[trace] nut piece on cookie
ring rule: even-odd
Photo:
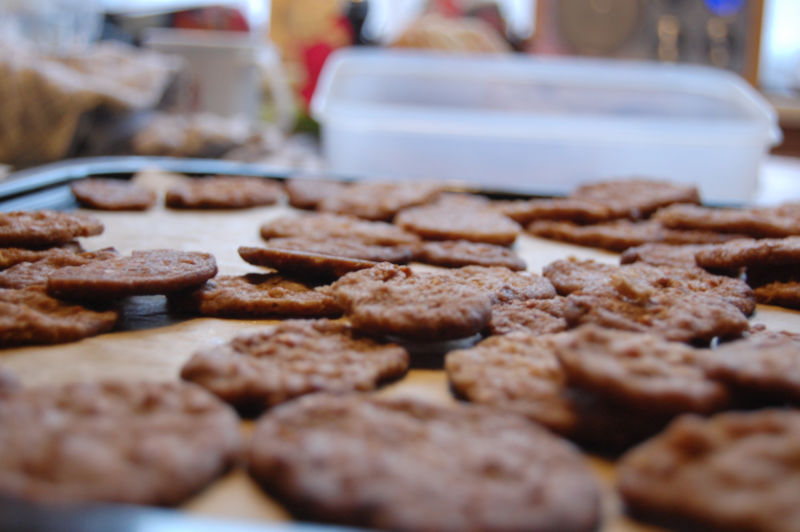
[[[97,235],[103,232],[104,227],[101,221],[91,216],[84,214],[45,210],[38,211],[16,211],[0,213],[0,246],[8,247],[37,248],[59,245],[73,240],[78,237],[87,237]]]
[[[250,474],[270,492],[277,494],[300,512],[299,517],[385,530],[488,530],[595,531],[600,525],[600,494],[595,480],[574,447],[519,416],[474,406],[441,406],[408,399],[383,399],[358,395],[340,396],[316,394],[280,406],[260,419],[256,426],[249,456]]]
[[[275,204],[283,195],[283,187],[279,182],[265,178],[238,176],[214,176],[201,178],[189,178],[167,191],[164,203],[169,207],[175,209],[236,209]]]
[[[326,320],[288,320],[265,332],[238,337],[226,344],[199,351],[182,367],[181,375],[183,379],[203,386],[244,413],[252,414],[301,395],[321,391],[336,392],[373,390],[380,382],[403,375],[409,367],[409,356],[405,349],[394,344],[383,344],[356,334],[347,323]]]
[[[77,200],[86,207],[102,210],[117,210],[121,211],[128,210],[147,210],[156,203],[156,194],[152,191],[129,181],[117,179],[95,178],[86,178],[72,182],[70,189]]]
[[[199,252],[189,252],[167,249],[133,251],[131,255],[88,263],[80,266],[71,266],[60,268],[48,276],[47,291],[54,296],[72,299],[112,299],[134,295],[167,294],[183,290],[200,285],[217,273],[216,261],[211,254]]]
[[[0,470],[0,497],[50,503],[110,502],[157,505],[176,505],[198,492],[236,463],[240,453],[239,419],[232,410],[200,387],[182,383],[104,381],[25,389],[0,401],[0,454],[3,466]]]

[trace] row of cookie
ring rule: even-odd
[[[191,384],[107,381],[25,389],[0,388],[0,497],[52,503],[104,501],[175,506],[245,459],[243,464],[261,485],[301,517],[384,529],[489,530],[521,529],[590,531],[596,529],[601,519],[599,488],[576,449],[520,417],[478,407],[434,405],[408,399],[381,399],[363,395],[314,394],[270,411],[257,422],[251,438],[243,443],[237,416],[205,391]]]

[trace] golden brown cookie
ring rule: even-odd
[[[350,215],[369,220],[382,221],[390,221],[398,211],[405,208],[423,204],[433,200],[445,189],[441,183],[420,181],[406,182],[386,182],[364,181],[351,184],[332,191],[320,200],[316,208],[323,212]]]
[[[449,270],[449,274],[458,280],[481,289],[491,294],[494,303],[531,299],[544,299],[554,297],[557,293],[549,280],[535,273],[524,271],[512,271],[507,268],[498,266],[489,267],[477,266],[466,266],[458,269]]]
[[[684,204],[700,204],[699,192],[696,186],[688,185],[681,185],[673,182],[631,178],[630,179],[611,180],[581,185],[570,194],[568,198],[594,202],[609,208],[615,218],[624,217],[635,219],[646,218],[658,209],[675,203]]]
[[[450,272],[414,272],[409,268],[380,262],[377,266],[347,274],[332,285],[333,294],[355,329],[366,334],[381,335],[391,335],[414,340],[439,341],[471,336],[481,331],[487,324],[491,314],[492,293],[465,281],[455,278]]]
[[[114,326],[118,318],[118,312],[114,310],[95,311],[78,305],[65,303],[46,294],[43,287],[29,287],[22,289],[8,289],[0,288],[0,346],[4,347],[16,345],[65,343],[106,332]]]
[[[405,349],[395,344],[381,344],[355,333],[348,324],[329,320],[288,320],[260,333],[237,337],[226,344],[205,349],[194,354],[181,370],[181,378],[199,384],[243,412],[253,414],[298,396],[319,391],[337,392],[373,390],[379,383],[403,375],[409,367],[409,356]]]
[[[239,421],[235,413],[207,392],[193,385],[178,383],[104,381],[93,383],[75,383],[57,386],[25,389],[0,402],[0,454],[3,466],[0,470],[0,495],[12,498],[51,503],[71,503],[96,501],[175,506],[203,488],[237,462],[240,450]]]
[[[800,237],[788,237],[777,239],[739,239],[709,247],[698,252],[696,256],[696,263],[705,268],[714,270],[725,269],[735,269],[743,267],[757,267],[761,268],[788,265],[800,265]]]
[[[341,315],[341,310],[331,295],[327,287],[314,287],[294,279],[277,274],[257,274],[253,273],[241,276],[222,276],[211,279],[203,286],[187,294],[182,294],[174,301],[193,308],[202,315],[221,317],[244,318],[284,317],[322,317]]]
[[[623,457],[617,468],[618,489],[626,505],[638,515],[651,517],[671,525],[689,526],[697,530],[734,530],[788,532],[800,528],[800,507],[797,503],[798,486],[800,482],[800,464],[797,460],[800,444],[800,413],[796,410],[767,410],[751,412],[735,412],[719,414],[708,419],[688,414],[677,419],[663,433],[633,449]]]
[[[327,179],[307,178],[293,178],[286,181],[285,188],[288,198],[289,204],[294,207],[301,209],[315,209],[323,198],[333,195],[348,186],[344,183]]]
[[[243,260],[251,264],[272,268],[285,274],[318,280],[327,280],[336,279],[350,272],[375,266],[378,262],[341,256],[320,254],[313,252],[297,251],[267,247],[253,247],[243,246],[238,248],[238,253]]]
[[[49,247],[41,249],[29,249],[13,247],[0,248],[0,271],[4,270],[20,263],[27,262],[35,262],[53,255],[59,256],[66,252],[81,253],[85,251],[83,247],[76,241],[71,241],[64,244],[53,247]]]
[[[78,266],[97,261],[102,261],[118,257],[118,253],[112,247],[92,252],[77,253],[59,248],[54,248],[45,256],[38,260],[30,262],[22,262],[0,272],[0,287],[9,288],[22,288],[35,285],[47,286],[48,277],[61,268],[69,266]]]
[[[283,195],[283,187],[279,182],[265,178],[236,176],[214,176],[210,177],[187,179],[166,192],[165,203],[168,207],[176,209],[236,209],[275,204]]]
[[[445,240],[439,241],[423,242],[416,247],[414,260],[428,264],[445,267],[459,267],[471,265],[486,266],[501,266],[513,270],[524,270],[526,266],[524,261],[513,251],[506,247],[463,240]]]
[[[503,202],[495,202],[492,207],[522,225],[526,225],[536,220],[569,221],[578,224],[588,224],[606,221],[614,217],[612,210],[602,204],[592,201],[568,198],[552,198],[548,199],[515,200]]]
[[[488,328],[490,333],[495,335],[504,334],[518,330],[526,331],[533,334],[548,334],[562,331],[567,329],[568,325],[564,315],[564,305],[565,301],[563,297],[558,296],[547,299],[535,299],[515,300],[493,304],[491,317]]]
[[[708,249],[714,246],[713,244],[677,244],[649,243],[626,249],[620,257],[620,264],[630,264],[636,262],[643,262],[655,266],[674,266],[688,268],[698,267],[695,258],[697,252]]]
[[[365,243],[357,239],[329,237],[324,239],[312,236],[307,237],[282,237],[269,239],[266,246],[273,249],[305,252],[314,254],[365,260],[376,262],[390,262],[402,264],[411,261],[414,256],[414,252],[411,246],[394,245],[389,246],[370,244]]]
[[[126,180],[99,178],[86,178],[72,182],[70,189],[77,200],[86,207],[102,210],[147,210],[156,203],[156,194],[152,191]]]
[[[87,237],[97,235],[103,232],[103,224],[97,219],[89,215],[56,211],[43,210],[39,211],[17,211],[0,213],[0,246],[7,247],[38,248],[66,243],[77,237]]]
[[[735,233],[756,238],[779,238],[800,234],[800,203],[788,203],[773,207],[733,208],[716,208],[691,205],[673,205],[660,210],[652,217],[667,227],[681,229],[693,229],[726,233]]]
[[[394,245],[413,244],[420,241],[419,237],[394,225],[383,222],[373,222],[349,216],[324,213],[320,214],[315,213],[298,216],[286,216],[275,219],[261,226],[260,233],[263,238],[268,240],[279,237],[311,237],[320,239],[333,238],[346,238],[359,240],[367,244],[384,245]]]
[[[318,394],[280,406],[262,418],[256,426],[249,458],[251,476],[305,518],[387,530],[434,530],[443,531],[488,530],[587,531],[598,529],[600,518],[600,494],[595,481],[574,447],[521,417],[475,406],[440,406],[409,399],[385,399],[360,396],[335,396]]]
[[[95,261],[79,266],[66,266],[55,271],[48,277],[47,288],[48,293],[64,298],[77,299],[114,299],[132,295],[169,294],[200,285],[217,273],[216,260],[208,253],[183,251],[167,249],[133,251],[131,255],[99,261]]]

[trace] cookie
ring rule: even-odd
[[[382,245],[396,245],[413,244],[419,242],[419,237],[394,225],[383,222],[372,222],[351,216],[328,214],[307,214],[300,216],[287,216],[275,219],[261,226],[260,231],[261,236],[267,240],[279,237],[305,237],[312,236],[317,239],[336,238],[346,238],[359,240],[367,244]]]
[[[753,287],[754,295],[759,304],[773,305],[796,309],[800,307],[800,281],[776,281]]]
[[[438,266],[451,268],[471,265],[488,266],[501,266],[513,270],[524,270],[526,266],[525,262],[513,251],[506,247],[463,240],[446,240],[438,241],[424,242],[417,246],[415,251],[414,260],[424,263]]]
[[[356,239],[341,238],[291,237],[268,239],[267,247],[274,249],[305,252],[313,254],[356,259],[379,262],[408,263],[414,256],[414,252],[410,246],[395,245],[391,246],[384,246],[364,243]]]
[[[56,211],[42,210],[38,211],[17,211],[0,213],[0,246],[7,247],[38,248],[66,243],[77,237],[87,237],[97,235],[103,232],[104,227],[101,221],[89,215]]]
[[[108,248],[93,252],[76,253],[71,251],[54,248],[44,258],[31,262],[22,262],[0,272],[0,287],[9,288],[22,288],[37,285],[46,286],[49,277],[55,272],[61,268],[69,266],[78,266],[97,261],[102,261],[118,257],[116,250]]]
[[[443,191],[443,187],[440,183],[415,181],[411,182],[358,182],[333,191],[321,199],[317,205],[318,211],[350,215],[369,220],[380,221],[390,221],[396,213],[402,209],[426,203],[436,198]]]
[[[723,242],[734,237],[709,231],[668,229],[656,221],[647,220],[643,221],[617,220],[592,225],[582,226],[569,222],[561,221],[539,220],[532,223],[526,227],[527,232],[539,237],[617,252],[623,251],[631,247],[653,242],[661,243],[682,244],[711,243]]]
[[[181,377],[204,387],[242,412],[252,414],[301,395],[320,391],[337,392],[373,390],[379,383],[404,375],[409,365],[409,356],[405,349],[394,344],[381,344],[357,334],[346,323],[327,320],[288,320],[267,331],[235,338],[226,344],[209,348],[195,353],[181,369]]]
[[[33,344],[54,344],[74,341],[108,331],[114,326],[118,318],[118,312],[113,310],[98,311],[63,302],[47,295],[42,287],[29,287],[24,289],[8,289],[0,288],[0,346],[6,346]]]
[[[605,205],[591,201],[568,198],[552,198],[548,199],[515,200],[503,202],[494,202],[493,207],[501,213],[524,226],[535,220],[569,221],[578,224],[591,224],[609,220],[614,217],[614,213]]]
[[[236,462],[240,451],[239,421],[234,412],[199,387],[177,383],[105,381],[26,389],[0,402],[0,455],[3,466],[0,470],[0,496],[54,504],[96,501],[158,505],[176,505],[203,488]]]
[[[658,209],[675,203],[684,204],[700,204],[700,197],[697,187],[690,185],[681,185],[673,182],[642,179],[620,179],[587,184],[579,186],[570,194],[568,198],[594,202],[600,204],[608,208],[616,218],[623,217],[634,219],[646,218]]]
[[[660,210],[652,217],[665,226],[680,229],[694,229],[727,233],[736,233],[757,238],[779,238],[800,234],[800,204],[788,203],[775,207],[733,208],[716,208],[691,205],[673,205]]]
[[[188,179],[168,190],[165,199],[165,204],[169,207],[175,209],[236,209],[275,204],[283,195],[283,188],[281,184],[273,180],[255,177],[233,176],[214,176],[210,177]]]
[[[686,412],[710,413],[720,410],[730,404],[730,394],[724,385],[707,377],[701,363],[708,357],[707,351],[670,341],[651,334],[604,329],[594,325],[586,325],[576,329],[549,337],[548,343],[560,361],[570,383],[624,406],[630,406],[669,415],[675,415]]]
[[[701,530],[791,531],[800,528],[800,507],[797,503],[797,487],[800,482],[800,464],[797,460],[800,443],[800,413],[796,410],[767,410],[746,413],[736,412],[719,414],[709,419],[690,414],[678,418],[661,434],[631,451],[623,457],[617,468],[618,489],[626,505],[637,514]]]
[[[794,334],[783,332],[764,330],[757,330],[743,339],[723,344],[711,351],[710,355],[703,361],[703,366],[710,377],[737,389],[763,399],[773,398],[800,402],[800,339]]]
[[[53,255],[59,256],[65,252],[80,253],[85,251],[78,241],[71,241],[64,244],[37,250],[13,247],[0,248],[0,271],[4,270],[20,263],[27,262],[35,262]]]
[[[47,288],[48,293],[64,298],[87,299],[114,299],[133,295],[166,294],[176,292],[200,285],[215,275],[217,271],[216,262],[213,256],[207,253],[182,251],[167,249],[133,251],[131,255],[88,263],[80,266],[66,266],[55,271],[48,277]]]
[[[238,248],[238,253],[243,260],[251,264],[272,268],[278,271],[295,276],[320,280],[336,279],[350,272],[375,266],[378,262],[332,255],[327,255],[311,252],[286,250],[268,247],[253,247],[243,246]]]
[[[696,253],[700,251],[712,248],[714,244],[676,244],[648,243],[626,249],[620,256],[620,264],[630,264],[636,262],[643,262],[655,266],[673,266],[687,268],[691,268],[698,267],[695,258]]]
[[[482,330],[487,324],[491,315],[492,294],[474,285],[455,278],[447,272],[415,272],[408,268],[387,263],[381,263],[374,267],[350,273],[341,278],[332,285],[333,294],[355,329],[366,334],[381,335],[391,335],[414,340],[439,341],[471,336]]]
[[[325,287],[313,287],[299,281],[277,274],[253,274],[239,276],[222,276],[211,279],[206,284],[186,295],[182,295],[175,301],[192,308],[202,315],[219,317],[240,318],[290,317],[314,317],[335,316],[341,314],[341,310],[329,292]]]
[[[477,266],[467,266],[457,269],[449,270],[449,274],[457,280],[476,287],[491,294],[494,303],[518,300],[537,299],[547,299],[555,296],[556,292],[549,280],[535,273],[524,271],[512,271],[507,268],[498,266],[489,267]]]
[[[287,194],[289,203],[293,207],[301,209],[315,209],[324,198],[338,193],[348,185],[340,182],[327,179],[305,178],[293,178],[286,181],[285,186],[285,190]]]
[[[332,396],[323,394],[310,396],[277,408],[257,422],[250,454],[250,474],[266,488],[305,518],[385,530],[503,530],[572,531],[595,530],[600,524],[600,494],[595,480],[574,447],[520,417],[478,407],[434,405],[408,399],[384,399],[359,396]]]
[[[800,237],[789,237],[778,239],[738,239],[723,244],[719,244],[700,251],[696,255],[696,264],[708,269],[734,269],[744,267],[767,267],[789,265],[800,265]]]
[[[95,178],[86,178],[71,182],[70,188],[76,199],[83,205],[87,207],[102,210],[147,210],[156,203],[156,193],[129,181],[117,179]]]
[[[516,300],[493,304],[492,313],[488,327],[489,332],[496,335],[505,334],[518,330],[526,331],[533,334],[548,334],[562,331],[567,329],[568,325],[564,315],[564,297],[555,297],[547,299],[534,299]]]
[[[468,202],[460,203],[452,200],[405,209],[397,214],[394,223],[406,230],[427,239],[436,240],[465,240],[507,246],[512,245],[522,228],[516,222],[486,206],[482,208]]]

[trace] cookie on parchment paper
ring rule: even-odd
[[[667,227],[679,229],[693,229],[737,234],[757,238],[780,238],[800,234],[800,203],[787,203],[771,207],[733,208],[717,208],[694,205],[673,205],[657,211],[653,218]]]
[[[466,266],[461,268],[449,270],[448,272],[454,279],[476,287],[491,294],[493,303],[506,302],[517,300],[536,299],[546,299],[556,296],[555,289],[549,280],[540,275],[525,271],[512,271],[505,267],[497,266],[488,267],[480,266]]]
[[[238,248],[238,253],[242,259],[250,264],[272,268],[286,274],[316,280],[326,281],[336,279],[350,272],[373,267],[379,263],[375,261],[303,251],[267,247],[258,247],[242,246]]]
[[[700,204],[700,196],[697,187],[692,185],[684,185],[672,182],[633,178],[628,179],[610,180],[585,184],[578,187],[570,194],[568,198],[593,202],[600,204],[608,208],[616,218],[626,217],[633,219],[646,218],[660,208],[673,204]]]
[[[236,462],[240,452],[239,420],[232,410],[199,387],[183,383],[105,381],[94,383],[74,383],[47,387],[23,389],[0,402],[0,496],[39,502],[68,503],[97,501],[159,505],[176,505],[202,489]]]
[[[472,336],[484,329],[490,319],[493,296],[491,292],[465,280],[456,278],[450,270],[443,272],[417,272],[405,267],[383,262],[373,267],[350,273],[342,277],[332,285],[333,295],[356,330],[372,335],[390,335],[413,340],[440,341]]]
[[[85,214],[46,210],[38,211],[17,211],[0,213],[0,246],[8,247],[37,248],[59,245],[73,240],[78,237],[87,237],[101,234],[104,229],[103,222],[93,217]]]
[[[390,221],[399,210],[427,203],[435,199],[444,189],[443,184],[430,181],[391,182],[364,181],[346,185],[332,191],[318,202],[317,209],[322,212],[350,215],[369,220],[382,221]]]
[[[341,310],[326,287],[315,287],[294,279],[277,274],[262,274],[252,273],[241,276],[220,276],[209,280],[201,287],[189,293],[177,295],[173,301],[193,309],[205,316],[239,318],[292,317],[325,317],[341,315]]]
[[[0,287],[9,288],[22,288],[35,285],[47,286],[48,277],[61,268],[69,266],[78,266],[98,261],[102,261],[118,257],[118,253],[112,247],[92,252],[86,252],[80,253],[54,248],[49,253],[38,260],[31,262],[22,262],[0,272]]]
[[[133,295],[168,294],[203,284],[217,273],[216,261],[211,254],[200,252],[190,252],[168,249],[134,250],[131,255],[92,262],[78,266],[66,266],[55,271],[48,277],[47,288],[48,293],[61,297],[73,299],[112,299]]]
[[[335,396],[315,394],[276,408],[259,420],[256,426],[249,460],[251,475],[271,493],[304,517],[378,529],[463,531],[478,530],[590,531],[598,528],[600,521],[600,495],[595,481],[580,456],[571,445],[521,417],[475,406],[440,406],[409,399],[384,399],[361,396]]]
[[[304,209],[315,209],[323,198],[335,194],[347,186],[346,184],[335,180],[312,178],[291,178],[285,182],[285,188],[288,198],[289,204],[295,208]]]
[[[35,262],[53,255],[59,256],[66,252],[81,253],[85,251],[78,241],[71,241],[64,244],[53,247],[41,249],[29,249],[13,247],[0,248],[0,271],[7,269],[17,264],[25,262]]]
[[[486,266],[502,266],[515,271],[526,269],[526,263],[512,250],[507,247],[484,243],[472,242],[465,240],[425,241],[416,247],[414,259],[419,262],[444,267],[454,268],[471,265]]]
[[[78,305],[66,303],[47,295],[42,287],[29,287],[22,289],[10,289],[0,288],[0,346],[5,347],[19,345],[66,343],[106,332],[114,326],[119,316],[116,310],[93,310]]]
[[[723,244],[719,244],[700,251],[696,255],[696,264],[708,269],[734,269],[744,267],[769,267],[791,265],[800,265],[800,237],[788,237],[777,239],[738,239]]]
[[[540,198],[527,200],[496,201],[492,204],[494,209],[522,225],[526,225],[536,220],[569,221],[578,224],[588,224],[606,221],[614,217],[613,212],[607,207],[596,202],[569,198]]]
[[[714,244],[680,244],[648,243],[626,249],[620,256],[620,264],[629,264],[637,262],[643,262],[655,266],[673,266],[687,268],[694,268],[699,267],[695,259],[695,255],[700,251],[708,249],[714,246]]]
[[[127,180],[104,178],[85,178],[71,183],[70,188],[76,199],[84,206],[100,210],[114,210],[123,211],[130,210],[135,211],[148,209],[156,203],[156,194],[152,191]]]
[[[394,245],[415,244],[421,240],[418,236],[389,223],[364,220],[351,216],[322,213],[309,213],[298,216],[286,216],[275,219],[261,226],[260,231],[261,237],[267,240],[279,237],[312,237],[318,239],[337,238],[357,239],[367,244],[384,245]]]
[[[175,209],[237,209],[274,204],[282,198],[284,193],[282,183],[266,178],[239,176],[212,176],[199,178],[188,178],[168,190],[165,197],[165,204],[169,207]]]
[[[248,414],[255,413],[301,395],[320,391],[339,392],[373,390],[379,383],[403,375],[409,367],[409,356],[405,349],[395,344],[383,344],[359,335],[346,323],[327,320],[287,320],[264,332],[237,337],[226,344],[205,349],[194,354],[181,370],[181,377],[204,387],[239,410]]]
[[[800,507],[797,503],[798,486],[800,482],[800,463],[797,458],[800,447],[800,411],[766,409],[752,412],[732,412],[719,414],[707,419],[690,413],[678,418],[661,434],[633,449],[623,456],[617,467],[618,490],[629,509],[639,515],[662,521],[669,525],[689,525],[692,529],[789,532],[800,528]]]
[[[488,328],[490,333],[495,335],[504,334],[518,330],[526,331],[535,334],[548,334],[566,330],[568,325],[564,315],[565,298],[557,296],[551,298],[515,300],[493,304],[491,317]]]
[[[376,262],[391,262],[401,264],[411,261],[414,256],[413,247],[400,245],[384,245],[368,244],[358,240],[349,238],[285,237],[268,239],[267,247],[274,249],[305,252],[314,254],[365,260]]]

